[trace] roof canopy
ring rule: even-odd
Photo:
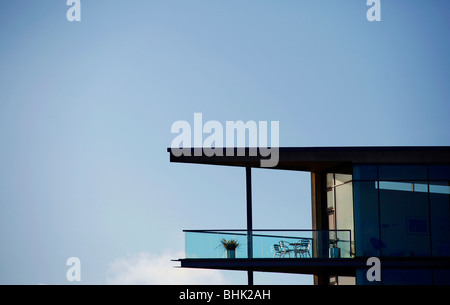
[[[377,146],[373,147],[279,147],[279,164],[271,169],[277,169],[294,170],[316,172],[328,168],[337,166],[350,165],[354,163],[405,163],[428,164],[432,163],[443,164],[450,164],[450,146],[436,146],[398,147],[392,146],[388,147]],[[261,167],[260,162],[261,159],[267,159],[270,157],[264,157],[259,153],[255,156],[249,156],[250,148],[235,148],[231,149],[235,154],[227,153],[227,148],[221,148],[224,156],[207,156],[201,148],[194,148],[188,149],[190,156],[181,155],[180,157],[175,156],[171,148],[166,149],[170,154],[170,162],[203,164],[244,167],[248,166],[257,168]]]

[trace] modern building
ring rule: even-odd
[[[329,147],[289,148],[279,148],[279,161],[277,166],[268,169],[311,172],[311,192],[312,228],[293,230],[254,230],[252,224],[251,168],[260,168],[260,156],[249,156],[249,149],[234,149],[246,153],[209,157],[204,154],[176,157],[169,147],[170,162],[244,167],[246,175],[247,204],[247,227],[240,230],[195,230],[185,231],[186,257],[179,259],[182,267],[247,271],[249,284],[253,284],[253,271],[296,273],[314,275],[314,283],[319,285],[340,284],[450,284],[450,147]],[[369,281],[367,274],[370,267],[366,264],[370,257],[378,257],[381,268],[381,281]],[[221,240],[239,242],[238,252],[217,248]]]

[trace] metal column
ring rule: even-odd
[[[253,245],[252,236],[252,232],[253,228],[252,223],[252,201],[251,178],[251,167],[247,166],[246,169],[246,189],[247,205],[246,203],[247,209],[247,241],[248,259],[252,259],[253,257],[253,250],[252,243]],[[252,270],[248,270],[248,285],[253,285],[253,272]]]

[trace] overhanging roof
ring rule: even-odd
[[[327,168],[355,163],[425,163],[450,164],[450,146],[375,146],[371,147],[279,147],[279,164],[271,169],[283,169],[316,172]],[[245,167],[245,166],[260,167],[260,160],[269,158],[260,156],[259,151],[257,156],[249,156],[249,148],[234,148],[234,156],[226,155],[226,148],[222,148],[223,156],[208,156],[204,154],[201,148],[190,148],[190,156],[182,155],[178,157],[174,155],[171,148],[166,149],[170,154],[170,162],[202,164]],[[237,156],[239,151],[243,156]],[[194,155],[196,151],[198,155]]]

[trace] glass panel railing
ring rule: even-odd
[[[348,258],[352,256],[351,251],[351,234],[350,230],[252,230],[252,258]],[[186,258],[200,258],[204,259],[213,258],[248,258],[248,245],[247,230],[186,230],[185,233],[186,249],[185,247]]]
[[[246,231],[201,231],[185,231],[185,250],[186,258],[226,258],[231,255],[232,249],[227,250],[222,242],[223,241],[231,243],[234,241],[239,245],[234,250],[234,258],[247,258],[247,235]]]
[[[312,257],[313,249],[312,250],[313,240],[312,231],[267,231],[261,231],[253,232],[253,258],[277,258]]]

